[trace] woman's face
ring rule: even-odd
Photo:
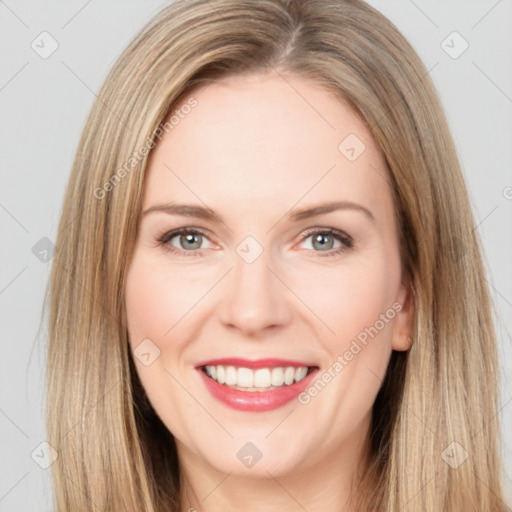
[[[320,463],[353,464],[369,430],[372,405],[385,374],[391,350],[408,350],[413,308],[402,279],[396,220],[383,157],[365,125],[345,103],[318,86],[298,77],[267,74],[231,78],[196,90],[181,102],[195,107],[180,109],[152,153],[146,177],[141,224],[127,279],[126,302],[130,343],[139,376],[154,409],[175,438],[181,460],[232,473],[267,477],[299,471]]]

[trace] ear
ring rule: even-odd
[[[394,350],[401,351],[406,351],[410,349],[412,345],[412,334],[414,319],[415,308],[412,290],[409,279],[401,285],[396,299],[397,307],[399,303],[401,309],[397,313],[393,322],[392,347]]]

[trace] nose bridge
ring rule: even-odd
[[[235,326],[246,332],[258,331],[270,326],[284,325],[290,318],[290,311],[285,287],[269,269],[274,267],[272,260],[272,250],[263,248],[253,237],[248,237],[237,246],[233,263],[234,267],[227,281],[221,310],[221,320],[224,324]]]

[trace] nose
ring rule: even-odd
[[[292,313],[290,299],[291,292],[276,275],[278,274],[269,260],[268,254],[265,250],[255,261],[249,263],[235,253],[234,268],[226,278],[222,292],[223,296],[222,302],[218,307],[217,312],[220,320],[225,327],[238,330],[245,335],[257,336],[265,331],[285,326],[291,321]]]

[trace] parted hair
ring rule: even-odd
[[[156,145],[155,133],[179,101],[197,85],[214,82],[231,75],[271,70],[312,80],[348,103],[366,124],[384,155],[398,219],[402,267],[410,282],[415,306],[412,348],[407,352],[393,352],[385,378],[373,406],[371,433],[372,465],[359,488],[357,510],[379,512],[495,512],[505,509],[501,486],[500,435],[498,419],[498,361],[493,316],[479,241],[464,179],[444,114],[427,69],[409,43],[388,19],[361,0],[178,0],[165,7],[136,35],[111,69],[93,105],[80,138],[64,200],[49,286],[49,338],[47,372],[47,439],[59,454],[51,469],[57,512],[159,512],[180,510],[181,482],[175,441],[149,404],[136,373],[129,347],[124,297],[126,276],[137,235],[148,150],[125,167],[139,147]],[[450,456],[461,458],[468,456],[460,465],[446,463]]]

